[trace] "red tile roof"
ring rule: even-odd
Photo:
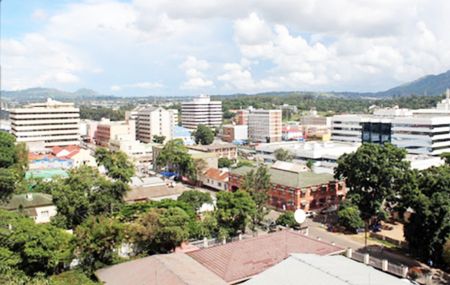
[[[222,181],[225,182],[227,181],[229,176],[229,172],[220,170],[215,168],[209,168],[203,175],[204,177],[218,181]]]
[[[286,230],[253,238],[218,246],[202,249],[187,253],[189,255],[201,264],[216,274],[229,283],[234,283],[246,280],[287,258],[292,253],[309,253],[321,255],[328,255],[334,253],[341,252],[343,249],[325,242],[314,239],[297,232]]]
[[[52,147],[52,154],[58,157],[72,158],[75,155],[80,152],[80,147],[75,145],[71,145],[63,147],[57,146]],[[68,153],[68,154],[64,156],[60,156],[60,153],[63,151],[67,151]]]

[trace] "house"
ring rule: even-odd
[[[302,209],[306,211],[317,209],[339,204],[346,197],[346,187],[344,181],[338,181],[334,179],[333,175],[326,173],[315,173],[308,171],[304,171],[304,167],[297,167],[294,163],[285,162],[281,163],[276,163],[269,168],[271,187],[269,191],[269,204],[279,209],[286,210],[291,210]],[[257,169],[254,167],[245,166],[231,170],[228,186],[230,191],[235,191],[240,188],[242,182],[246,174],[253,170]]]
[[[57,146],[53,147],[51,152],[54,156],[58,158],[72,160],[72,167],[78,167],[84,165],[93,167],[97,166],[95,158],[91,153],[91,151],[87,149],[81,148],[78,146],[70,145],[72,146],[62,147]]]
[[[275,265],[289,257],[290,253],[308,253],[320,255],[328,255],[342,253],[343,249],[333,245],[304,235],[298,232],[287,230],[286,230],[229,243],[222,245],[209,247],[186,253],[199,263],[214,273],[229,284],[235,284],[245,281]],[[276,282],[275,284],[284,284]]]
[[[320,285],[327,284],[332,285],[353,285],[368,284],[397,285],[414,284],[406,279],[399,278],[341,255],[326,256],[322,256],[314,254],[291,254],[288,258],[274,266],[259,274],[243,284],[250,285],[294,284],[299,284],[299,275],[304,280],[308,280],[307,285]]]
[[[223,191],[227,191],[228,189],[229,172],[226,170],[214,168],[209,168],[203,173],[202,177],[202,181],[203,185],[210,187],[217,190]]]
[[[6,203],[0,204],[0,208],[10,211],[16,211],[21,212],[30,217],[37,223],[49,223],[51,218],[57,214],[57,208],[53,204],[51,195],[42,193],[28,193],[24,194],[13,195],[10,200]]]
[[[219,159],[220,158],[237,159],[237,146],[231,143],[220,142],[215,142],[215,143],[208,145],[199,145],[187,146],[188,149],[200,152],[209,153],[213,153],[217,155]]]
[[[172,199],[176,200],[182,193],[189,190],[180,183],[176,183],[172,181],[165,181],[158,177],[148,177],[144,178],[132,177],[132,180],[130,184],[130,190],[125,194],[124,201],[130,203],[144,201],[158,201],[164,199]]]
[[[173,253],[169,254],[154,255],[115,265],[105,268],[99,270],[95,273],[98,279],[105,285],[140,284],[153,285],[196,285],[200,284],[205,285],[225,285],[227,283],[189,256],[183,253]]]

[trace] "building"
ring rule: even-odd
[[[197,151],[199,152],[212,153],[216,154],[218,158],[224,158],[233,159],[231,160],[237,159],[237,149],[236,145],[229,143],[220,142],[215,142],[209,145],[195,145],[187,146],[188,149]]]
[[[192,138],[192,130],[179,126],[175,126],[174,129],[174,134],[173,139],[180,139],[182,140],[184,145],[191,145],[195,144],[195,142]]]
[[[341,253],[343,249],[323,241],[318,240],[290,230],[286,230],[229,243],[222,245],[210,247],[188,252],[187,254],[203,266],[208,269],[229,284],[238,284],[255,276],[288,258],[291,253],[309,253],[324,256]],[[274,284],[285,284],[283,283],[275,282]]]
[[[152,164],[153,160],[153,155],[152,150],[153,144],[143,143],[134,139],[132,139],[127,135],[123,136],[117,136],[116,139],[110,140],[110,149],[114,151],[121,151],[125,153],[128,157],[132,159],[137,169],[143,173],[147,173]]]
[[[345,198],[347,190],[344,181],[336,181],[332,174],[324,173],[314,173],[298,167],[295,164],[286,162],[277,162],[269,168],[271,187],[269,191],[269,204],[279,209],[293,211],[297,209],[302,209],[306,211],[319,209],[332,206],[337,205]],[[255,169],[254,167],[249,167],[245,166],[231,170],[229,181],[229,191],[235,191],[240,188],[242,182],[246,174]]]
[[[198,125],[202,124],[211,127],[219,127],[222,123],[222,101],[211,101],[209,96],[202,95],[189,102],[182,102],[181,109],[181,116],[182,126],[189,129],[196,129]]]
[[[250,141],[255,142],[276,142],[281,141],[282,137],[282,110],[253,110],[249,113],[248,120],[248,136]]]
[[[138,111],[137,118],[136,129],[137,139],[142,142],[149,143],[153,142],[153,136],[164,136],[166,140],[171,140],[173,136],[174,130],[174,126],[178,123],[174,122],[175,116],[176,116],[174,110],[167,110],[161,107],[149,106]]]
[[[72,146],[62,147],[56,146],[52,148],[51,152],[56,158],[63,159],[67,159],[72,161],[72,167],[79,167],[83,165],[94,167],[98,166],[97,165],[95,158],[91,153],[91,151],[87,149],[81,148],[78,146]]]
[[[222,135],[222,139],[223,141],[231,143],[236,141],[240,142],[249,140],[248,139],[248,126],[246,125],[225,125],[223,126]]]
[[[301,118],[301,126],[303,131],[304,139],[308,139],[313,138],[321,139],[325,141],[330,139],[330,135],[331,118],[327,117],[319,116],[315,110],[311,110],[309,114]]]
[[[293,162],[304,164],[308,161],[314,162],[314,167],[323,167],[333,169],[337,164],[337,159],[342,155],[346,153],[351,153],[357,150],[361,143],[339,142],[318,142],[312,141],[310,142],[281,142],[266,144],[260,144],[255,147],[256,153],[256,158],[265,162],[270,163],[276,161],[274,153],[277,149],[284,149],[290,151],[293,157]]]
[[[13,195],[10,200],[6,203],[0,204],[0,209],[4,209],[10,211],[19,211],[30,217],[37,223],[49,223],[51,218],[57,214],[57,208],[53,205],[52,196],[48,194],[40,193],[29,193],[25,194],[21,194]]]
[[[301,127],[297,125],[284,125],[282,128],[282,140],[285,141],[294,141],[292,140],[298,141],[303,140],[304,136],[303,137],[303,132]]]
[[[209,285],[224,285],[228,284],[215,274],[206,268],[189,256],[183,253],[166,254],[154,255],[126,262],[100,269],[95,274],[102,284],[109,285],[137,284],[156,285],[196,285],[200,284]]]
[[[238,125],[248,125],[249,110],[239,110],[237,111],[236,112],[236,116],[235,114],[234,120],[237,126]]]
[[[125,194],[124,201],[130,203],[148,201],[158,201],[164,199],[171,199],[175,200],[184,192],[188,190],[183,184],[170,181],[167,182],[162,179],[158,177],[146,177],[144,178],[132,177],[130,185],[130,190]]]
[[[80,134],[79,125],[80,119],[79,112],[79,108],[74,107],[74,103],[63,103],[49,99],[45,102],[26,105],[22,108],[10,109],[11,130],[17,141],[26,143],[37,142],[43,142],[46,148],[50,148],[54,146],[80,145]]]
[[[208,168],[202,175],[202,181],[203,185],[207,186],[216,190],[223,191],[227,191],[228,189],[229,173],[227,170],[212,168]]]
[[[218,155],[214,152],[209,152],[204,150],[188,149],[188,154],[190,154],[194,161],[201,160],[205,162],[205,170],[209,168],[218,168]],[[153,158],[153,170],[157,172],[159,172],[163,169],[156,164],[159,155],[163,148],[163,145],[154,145],[152,146]]]
[[[97,129],[95,133],[95,143],[100,146],[105,147],[109,147],[110,140],[117,139],[118,136],[125,136],[123,135],[129,136],[130,139],[135,139],[136,135],[136,123],[134,120],[122,121],[111,121],[108,119],[103,118],[97,125]]]
[[[284,284],[299,284],[299,275],[302,280],[307,280],[307,285],[321,285],[325,284],[334,285],[352,285],[371,284],[396,285],[415,284],[406,279],[399,278],[387,273],[341,255],[334,255],[322,256],[314,254],[303,254],[293,253],[286,259],[254,277],[243,284],[249,285],[261,285]]]
[[[387,142],[391,142],[392,118],[387,118],[370,116],[354,115],[337,115],[332,118],[331,129],[331,140],[336,141],[359,143],[365,142],[381,144]]]

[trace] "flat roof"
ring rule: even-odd
[[[304,172],[298,172],[298,173],[282,170],[271,168],[269,168],[269,172],[271,176],[271,183],[288,186],[288,187],[301,188],[311,186],[326,184],[331,181],[335,181],[333,175],[328,173],[315,173],[310,171]],[[256,167],[242,166],[242,167],[231,170],[231,173],[243,176],[252,170],[256,170]]]
[[[24,209],[28,208],[32,208],[48,206],[53,205],[52,196],[48,194],[40,193],[30,193],[26,194],[17,194],[12,196],[10,200],[6,203],[0,203],[0,208],[8,210],[17,210],[21,205]]]
[[[341,255],[329,256],[321,256],[314,254],[291,254],[290,257],[246,282],[244,284],[254,285],[291,284],[298,284],[299,279],[307,281],[307,285],[321,285],[325,284],[332,285],[360,285],[365,284],[388,285],[402,285],[411,283],[405,279],[401,279],[371,267],[348,258]]]
[[[152,285],[160,285],[164,284],[171,285],[196,285],[200,284],[209,285],[221,285],[228,284],[204,267],[189,256],[183,253],[164,254],[155,255],[115,265],[105,268],[96,271],[96,275],[100,281],[107,285],[139,284]]]
[[[255,275],[260,273],[285,259],[292,253],[314,253],[320,255],[327,255],[342,252],[342,248],[306,236],[300,233],[289,230],[286,230],[277,232],[213,247],[206,248],[186,253],[191,257],[229,283],[234,283],[246,280]],[[281,283],[272,283],[276,285]]]

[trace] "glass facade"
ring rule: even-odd
[[[365,122],[363,123],[362,124],[362,142],[374,143],[379,144],[383,144],[386,142],[390,143],[391,141],[391,130],[392,126],[391,123],[385,123]]]

